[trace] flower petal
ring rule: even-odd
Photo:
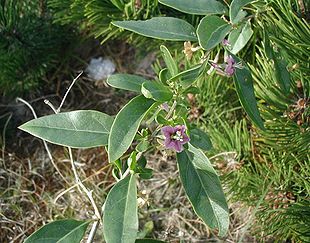
[[[184,132],[183,137],[183,142],[182,140],[181,144],[184,144],[190,141],[190,139]]]
[[[166,136],[164,137],[169,137],[175,133],[175,128],[174,128],[170,126],[166,126],[161,129],[162,133]]]
[[[180,141],[176,141],[175,144],[174,148],[176,151],[177,152],[181,152],[183,149],[183,147]]]

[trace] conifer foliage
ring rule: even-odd
[[[1,0],[0,5],[0,93],[12,95],[20,94],[36,87],[42,78],[44,74],[57,64],[57,60],[61,60],[60,56],[67,50],[72,34],[66,27],[52,23],[50,11],[47,8],[45,0],[26,0],[22,1],[6,0]]]

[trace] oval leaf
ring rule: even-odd
[[[138,96],[134,98],[128,103],[124,106],[116,116],[114,121],[112,125],[108,141],[108,153],[109,161],[113,162],[120,158],[127,150],[130,146],[136,134],[141,122],[154,103],[154,101],[150,99],[147,99],[143,96]]]
[[[220,1],[214,0],[196,0],[192,1],[176,0],[159,0],[159,2],[163,4],[183,12],[191,14],[201,15],[220,14],[224,14],[227,10],[226,6],[222,3]]]
[[[198,65],[198,66],[192,68],[184,71],[178,74],[170,79],[172,81],[179,79],[180,83],[181,84],[184,89],[185,87],[185,89],[189,87],[195,82],[202,72],[203,70],[202,65]]]
[[[234,54],[236,54],[242,49],[243,49],[250,39],[253,34],[253,30],[252,30],[250,21],[247,21],[246,24],[240,26],[236,29],[231,32],[229,36],[228,40],[231,46],[230,48],[230,52]]]
[[[219,178],[208,159],[202,151],[189,144],[188,148],[177,154],[177,158],[180,175],[183,186],[188,197],[197,215],[211,228],[218,228],[220,236],[224,236],[227,232],[229,225],[229,212],[224,193],[223,192]]]
[[[107,79],[107,83],[111,86],[115,88],[132,91],[134,92],[141,93],[141,87],[144,82],[147,81],[147,80],[140,76],[128,74],[116,74],[109,76],[109,78]]]
[[[55,144],[77,148],[86,148],[107,145],[109,132],[113,121],[113,118],[101,112],[89,110],[78,110],[80,111],[65,112],[46,116],[32,120],[20,126],[19,128],[39,138]]]
[[[115,184],[108,194],[105,204],[104,208],[103,217],[103,225],[105,241],[108,243],[134,243],[136,239],[138,231],[138,223],[137,200],[136,175],[130,175],[121,180]]]
[[[168,49],[163,44],[162,46],[161,44],[160,49],[162,53],[163,58],[169,71],[171,75],[172,76],[173,76],[177,75],[178,71],[178,69],[177,65],[175,61],[172,57]]]
[[[55,221],[45,225],[35,232],[30,236],[26,239],[24,243],[56,243],[54,242],[61,243],[79,243],[82,239],[88,226],[91,221],[79,221],[71,219],[61,220]]]
[[[204,150],[208,150],[212,149],[212,144],[210,139],[208,135],[203,131],[197,128],[195,128],[190,130],[190,138],[191,144],[197,148]]]
[[[240,21],[240,16],[238,16],[240,11],[241,11],[243,7],[255,1],[256,0],[233,0],[230,6],[230,21],[234,24],[238,23],[239,19]]]
[[[232,27],[224,21],[224,20],[217,16],[205,16],[200,22],[197,29],[197,34],[200,46],[206,50],[210,50],[211,49],[220,43],[230,31]]]
[[[126,29],[144,36],[160,39],[178,41],[197,41],[197,38],[195,34],[195,30],[193,26],[187,22],[183,20],[177,18],[169,17],[155,17],[151,19],[143,21],[116,21],[111,23],[118,27]]]
[[[154,81],[150,81],[143,83],[141,90],[142,94],[147,98],[153,99],[157,101],[163,102],[171,100],[173,96],[173,94],[168,87],[158,82]]]
[[[257,102],[255,98],[253,83],[252,77],[250,72],[248,68],[247,68],[245,64],[241,64],[244,66],[241,68],[236,68],[234,76],[234,81],[237,93],[240,101],[244,109],[254,124],[260,128],[260,129],[265,130],[264,125],[257,106]],[[241,60],[235,56],[233,56],[233,57],[237,63],[241,63]]]

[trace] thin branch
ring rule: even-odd
[[[67,96],[69,93],[71,89],[77,80],[83,73],[83,71],[81,71],[75,79],[74,79],[69,87],[66,92],[62,100],[60,105],[56,111],[56,113],[59,113],[60,112],[63,105],[67,97]]]
[[[58,113],[54,106],[53,105],[49,100],[45,99],[44,102],[46,104],[52,109],[55,114],[57,114]]]
[[[72,150],[69,146],[68,148],[70,159],[71,164],[74,175],[76,182],[86,195],[91,203],[95,212],[97,219],[101,221],[101,215],[95,202],[92,195],[92,191],[89,191],[80,179],[77,172],[73,157]]]
[[[90,232],[86,243],[90,243],[93,242],[94,237],[97,229],[99,225],[99,221],[98,220],[93,223],[93,224]]]
[[[48,156],[52,163],[52,164],[63,180],[68,184],[70,183],[68,182],[60,171],[53,158],[51,153],[49,149],[46,141],[42,140],[46,151],[47,151]],[[35,111],[31,105],[26,101],[21,98],[17,98],[16,100],[23,103],[27,106],[28,106],[30,110],[31,110],[33,115],[36,120],[37,118],[37,116]]]

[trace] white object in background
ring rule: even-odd
[[[104,58],[100,57],[98,58],[92,58],[90,62],[90,63],[86,69],[86,71],[89,77],[94,80],[97,81],[103,80],[108,78],[110,75],[114,73],[116,68],[114,63],[108,58]]]

